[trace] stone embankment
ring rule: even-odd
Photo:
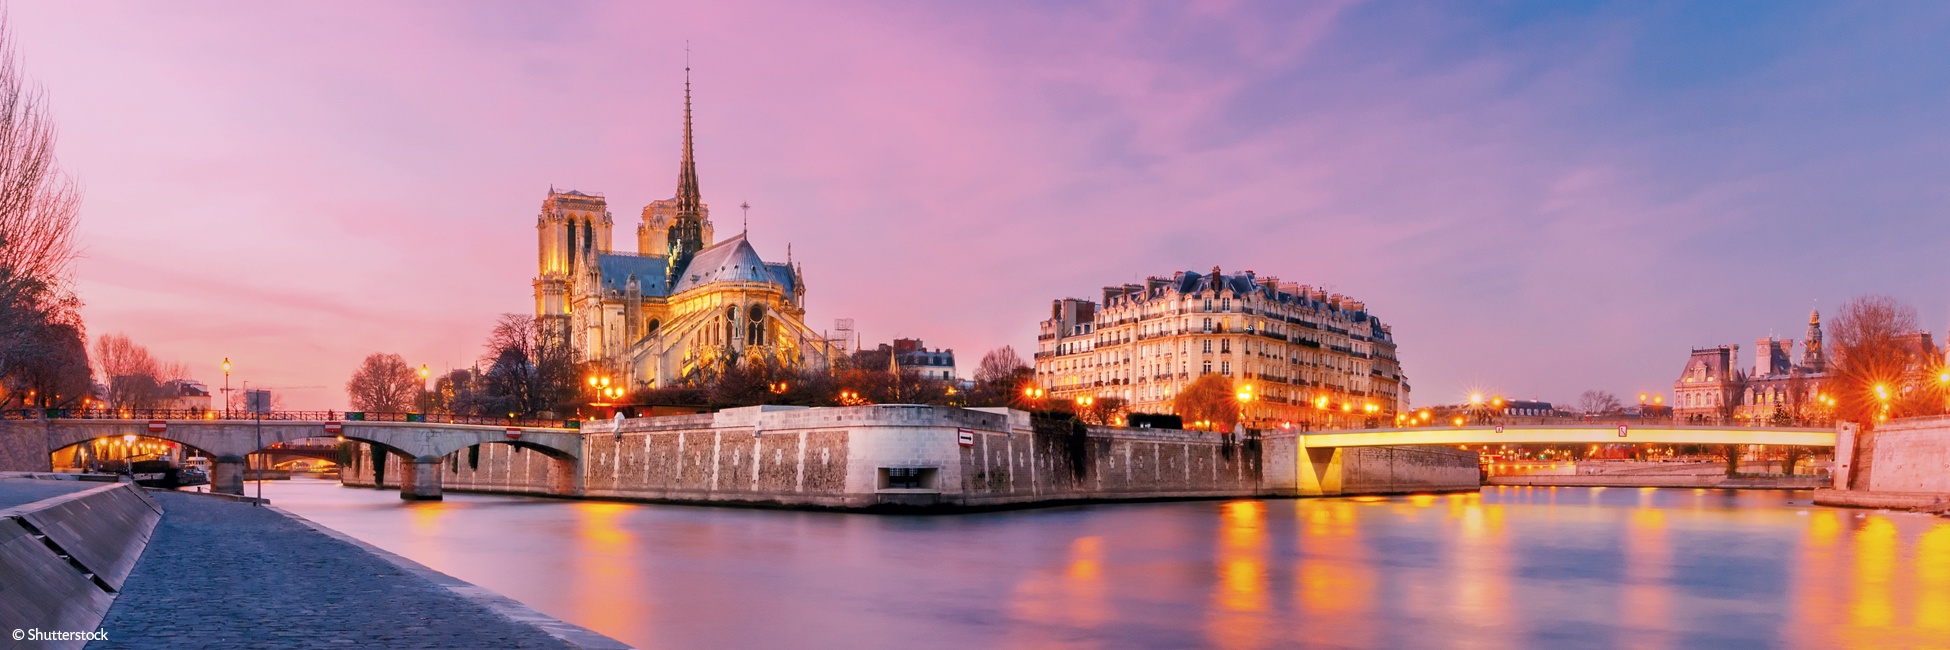
[[[1831,489],[1819,490],[1814,497],[1815,504],[1833,506],[1912,510],[1950,515],[1950,416],[1895,419],[1865,433],[1846,426],[1838,442],[1837,469]]]
[[[1100,501],[1392,493],[1473,490],[1479,487],[1475,453],[1451,449],[1374,447],[1327,450],[1302,448],[1300,438],[1291,431],[1241,439],[1206,432],[1090,427],[1033,422],[1027,413],[1002,409],[963,409],[909,404],[834,408],[750,407],[712,413],[589,423],[583,427],[580,462],[509,444],[479,445],[443,458],[438,472],[441,489],[648,501],[871,510],[965,510]],[[396,487],[405,471],[399,458],[355,442],[351,463],[340,471],[347,485]]]

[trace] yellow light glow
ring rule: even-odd
[[[1482,404],[1484,397],[1479,393],[1474,393],[1470,395],[1469,400],[1471,404]]]

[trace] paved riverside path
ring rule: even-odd
[[[351,544],[335,539],[270,509],[190,494],[151,492],[165,512],[148,545],[102,623],[109,640],[89,643],[88,648],[567,648],[574,647],[534,627],[521,624]]]
[[[27,504],[61,495],[101,486],[108,483],[76,481],[4,477],[0,477],[0,510]]]

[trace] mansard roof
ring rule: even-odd
[[[763,261],[741,233],[698,252],[691,260],[671,293],[675,294],[715,282],[740,282],[777,284],[789,295],[795,290],[790,269],[782,264],[769,264]]]

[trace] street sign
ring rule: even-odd
[[[246,403],[246,411],[252,413],[259,414],[270,413],[272,404],[271,394],[270,390],[251,389],[245,391]]]
[[[342,424],[338,421],[330,421],[325,423],[324,427],[325,433],[335,435],[342,433]]]
[[[1628,431],[1628,425],[1619,425],[1618,428],[1618,437],[1627,437]]]
[[[522,435],[522,429],[514,427],[510,427],[506,429],[506,437],[510,439],[519,439]]]
[[[965,429],[958,429],[958,444],[965,447],[974,446],[974,435],[972,430],[963,428]]]
[[[147,424],[147,429],[149,433],[158,434],[166,432],[167,428],[167,422],[163,420],[149,420]]]

